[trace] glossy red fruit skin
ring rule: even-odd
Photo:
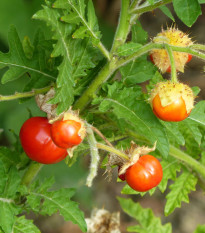
[[[192,58],[192,55],[190,54],[188,54],[188,57],[187,62],[190,62]]]
[[[135,164],[129,167],[126,171],[125,175],[126,181],[131,188],[139,192],[144,192],[149,190],[153,188],[158,185],[161,181],[163,176],[163,172],[162,167],[160,163],[154,156],[150,155],[144,155],[139,158],[139,159]]]
[[[52,140],[51,135],[51,125],[45,117],[33,117],[25,121],[21,128],[19,136],[20,136],[20,140],[23,148],[25,152],[30,159],[40,163],[47,164],[53,164],[59,162],[64,159],[67,155],[67,150],[60,148],[57,146],[55,144]]]
[[[74,120],[60,120],[53,123],[51,129],[51,136],[53,140],[56,145],[62,148],[70,148],[74,146],[78,145],[82,142],[82,138],[80,137],[79,132],[81,128],[81,123]]]
[[[188,114],[187,112],[185,103],[182,97],[181,97],[169,105],[168,105],[164,107],[161,105],[161,101],[159,95],[156,95],[152,101],[153,109],[154,114],[160,119],[164,121],[168,121],[177,122],[181,121],[187,118],[190,114],[190,111]]]
[[[121,179],[123,181],[127,180],[125,178],[125,173],[124,173],[120,175],[118,175],[119,179]],[[118,172],[119,174],[119,170],[122,168],[120,167],[118,167]]]

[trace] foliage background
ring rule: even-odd
[[[89,158],[83,158],[72,167],[68,169],[64,162],[54,165],[48,165],[43,168],[39,175],[43,178],[55,175],[56,179],[56,185],[59,187],[77,187],[77,192],[75,196],[76,201],[80,203],[80,208],[85,211],[86,217],[90,216],[90,212],[93,207],[104,207],[112,211],[121,210],[115,196],[121,196],[120,191],[124,184],[116,183],[115,179],[110,183],[106,182],[102,169],[92,188],[88,188],[84,185],[88,171],[89,162]],[[0,50],[4,52],[8,50],[7,37],[8,30],[10,25],[15,24],[21,40],[26,35],[32,38],[40,23],[47,35],[49,35],[49,29],[41,22],[31,19],[32,15],[41,8],[42,0],[0,0]],[[30,100],[19,105],[17,100],[9,102],[0,102],[0,128],[4,128],[5,130],[0,139],[0,145],[8,145],[15,140],[13,134],[10,129],[18,134],[21,126],[28,117],[30,113],[35,116],[44,114],[36,107],[34,100]],[[190,195],[190,205],[183,203],[181,209],[176,209],[174,213],[167,218],[161,220],[165,222],[171,221],[173,224],[173,232],[180,233],[191,233],[196,228],[196,224],[204,224],[205,214],[204,216],[205,202],[202,192],[197,191]],[[100,19],[100,26],[103,36],[102,40],[107,47],[110,47],[119,14],[120,4],[120,0],[94,0],[96,7],[97,13]],[[79,228],[70,223],[65,223],[61,217],[57,215],[47,218],[42,217],[38,218],[32,215],[29,216],[35,219],[35,224],[39,226],[42,233],[80,232]],[[180,80],[192,86],[199,86],[201,89],[198,99],[205,99],[205,89],[204,74],[202,74],[203,67],[203,63],[197,59],[193,59],[189,64],[184,75],[179,76]],[[173,23],[159,10],[152,12],[146,13],[140,18],[143,28],[147,31],[150,38],[151,38],[164,27]],[[199,43],[205,43],[205,3],[202,7],[203,14],[198,18],[197,22],[193,25],[191,30],[182,23],[174,14],[176,23],[181,30],[191,32],[191,37]],[[143,207],[151,207],[156,215],[162,217],[164,202],[162,194],[158,193],[155,197],[149,197],[148,195],[144,197],[135,197],[134,199],[140,202]],[[4,84],[0,84],[0,94],[11,94],[15,91],[23,91],[20,89],[26,81],[26,76],[15,82]],[[126,216],[121,216],[123,228],[130,224],[130,219]],[[0,77],[4,71],[6,70],[0,70]]]

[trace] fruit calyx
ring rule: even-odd
[[[151,148],[144,146],[139,146],[132,141],[131,144],[130,148],[127,150],[126,151],[127,156],[128,154],[129,160],[125,162],[124,163],[124,164],[120,166],[119,173],[117,174],[121,175],[125,173],[128,168],[134,164],[139,160],[140,156],[145,155],[153,151],[155,151],[156,147],[156,141],[154,144],[152,148]]]
[[[67,111],[62,113],[58,116],[56,116],[56,117],[49,120],[49,123],[53,124],[54,122],[59,121],[74,121],[80,123],[81,127],[78,133],[78,134],[81,138],[82,140],[84,139],[86,135],[86,130],[85,123],[79,116],[79,112],[77,111],[73,111],[71,108]]]
[[[176,46],[185,47],[192,45],[193,43],[191,40],[188,36],[188,35],[174,27],[171,27],[166,30],[162,30],[162,32],[158,33],[156,37],[153,38],[153,42],[156,43],[166,43],[170,45]],[[162,73],[169,72],[171,71],[171,66],[168,54],[166,50],[164,49],[153,49],[150,53],[150,58],[153,63],[160,69]],[[190,61],[192,57],[190,54],[182,52],[177,52],[175,51],[173,52],[176,68],[177,71],[184,72],[184,67],[186,63]]]

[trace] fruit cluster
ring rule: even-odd
[[[24,122],[21,128],[20,133],[20,140],[23,148],[28,157],[33,160],[40,163],[47,164],[51,164],[59,162],[65,158],[68,154],[67,149],[72,148],[80,144],[85,136],[85,132],[84,123],[76,116],[70,113],[65,113],[63,118],[58,119],[51,124],[46,117],[33,117]]]
[[[194,95],[190,87],[178,81],[173,73],[170,81],[157,83],[155,87],[150,94],[150,104],[153,110],[153,113],[160,119],[164,121],[171,121],[175,122],[184,120],[189,116],[194,105]],[[152,40],[156,43],[166,43],[169,45],[184,47],[194,44],[188,36],[188,35],[179,30],[175,28],[170,28],[166,30],[162,30],[162,32],[157,34],[157,36]],[[170,59],[168,53],[165,49],[153,49],[150,53],[150,58],[153,63],[157,66],[162,73],[167,72],[171,72],[171,64]],[[173,55],[176,71],[184,72],[184,68],[186,63],[192,59],[192,55],[185,53],[173,51]]]
[[[63,114],[49,121],[46,117],[32,117],[25,122],[21,128],[20,133],[20,138],[23,149],[30,159],[43,164],[51,164],[59,162],[65,158],[68,154],[68,150],[71,150],[80,144],[84,139],[86,132],[83,121],[73,112],[70,110]],[[155,87],[150,94],[150,104],[153,110],[153,112],[160,120],[177,122],[186,119],[190,114],[194,105],[194,95],[191,88],[188,86],[179,82],[173,74],[171,80],[157,83]],[[139,153],[140,150],[145,152],[147,148],[136,148],[136,144],[131,144],[131,147],[126,155],[128,159],[122,163],[122,158],[120,162],[120,166],[118,162],[113,165],[118,165],[118,175],[121,180],[126,181],[129,186],[133,189],[140,192],[148,191],[158,185],[161,181],[163,176],[163,172],[161,164],[154,156],[143,153]],[[191,45],[192,42],[187,35],[175,28],[171,28],[158,34],[153,40],[156,43],[166,43],[170,45],[185,47]],[[151,61],[160,69],[162,73],[167,72],[171,72],[171,67],[170,56],[165,49],[155,49],[150,52]],[[174,64],[176,71],[184,72],[184,67],[187,62],[191,60],[192,56],[190,54],[178,52],[173,52]],[[47,98],[43,104],[45,105],[45,109],[48,109]],[[156,149],[147,149],[147,153]],[[42,100],[39,106],[42,108]],[[54,111],[51,115],[56,112]]]

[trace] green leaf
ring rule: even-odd
[[[127,42],[129,43],[126,43],[122,45],[118,48],[117,53],[120,56],[125,56],[130,55],[134,53],[141,47],[142,47],[142,45],[138,43],[131,42]]]
[[[201,101],[195,105],[188,119],[192,121],[205,128],[205,120],[204,116],[205,112],[205,101]]]
[[[189,129],[190,133],[192,136],[196,141],[199,145],[201,144],[202,134],[200,130],[199,131],[199,127],[201,127],[205,129],[205,121],[204,117],[205,111],[205,101],[201,101],[197,104],[196,104],[190,115],[187,119],[180,123],[180,125],[181,125],[185,124],[188,129]]]
[[[170,155],[167,160],[164,159],[160,162],[162,166],[163,170],[163,176],[162,180],[158,186],[158,187],[162,193],[166,190],[167,186],[169,180],[176,180],[177,171],[178,172],[179,172],[181,168],[180,164],[179,164],[178,160],[173,159]]]
[[[20,182],[20,177],[16,167],[11,167],[8,172],[7,169],[3,162],[0,159],[0,226],[3,230],[5,233],[9,233],[12,232],[13,225],[15,220],[14,217],[17,214],[19,214],[19,207],[14,204],[14,200],[16,197],[16,193],[18,189]]]
[[[201,4],[204,4],[205,2],[205,0],[199,0],[197,1]]]
[[[100,34],[97,18],[95,14],[95,11],[92,0],[89,0],[88,3],[87,8],[87,12],[86,12],[84,0],[78,0],[80,1],[72,0],[58,0],[52,5],[56,8],[62,8],[70,11],[69,12],[68,15],[61,17],[62,20],[68,23],[72,23],[80,26],[77,29],[73,34],[73,38],[79,38],[83,39],[83,38],[87,37],[91,38],[92,43],[96,46],[100,41],[101,33]]]
[[[205,225],[198,225],[195,231],[193,232],[196,233],[204,233],[205,231]]]
[[[56,94],[54,98],[49,102],[53,104],[58,104],[57,111],[58,114],[68,109],[72,104],[74,100],[75,86],[79,87],[78,85],[78,81],[83,79],[83,77],[87,78],[86,77],[90,69],[95,67],[96,55],[98,50],[91,45],[91,40],[86,38],[85,40],[77,39],[73,40],[72,35],[76,27],[72,25],[63,23],[59,20],[61,16],[59,9],[52,9],[47,6],[44,6],[44,9],[37,12],[34,16],[35,19],[39,19],[47,22],[51,26],[54,33],[53,38],[56,42],[54,49],[52,53],[52,57],[62,56],[62,62],[58,67],[59,73],[58,71]],[[84,14],[84,5],[83,1],[79,2],[80,5],[74,1],[74,5],[70,6],[70,0],[67,5],[61,0],[54,4],[55,7],[73,7],[77,10],[80,15]],[[87,31],[87,27],[83,29],[84,26],[80,26],[80,28],[76,30],[74,34],[77,33],[76,37],[84,38],[80,31],[86,29]]]
[[[65,15],[61,17],[61,21],[63,21],[70,24],[77,24],[78,25],[81,21],[80,17],[74,13],[70,12],[72,13],[70,13],[67,15]]]
[[[185,140],[182,134],[179,129],[178,124],[176,122],[172,123],[174,122],[169,122],[161,121],[162,125],[163,124],[167,131],[167,134],[169,138],[170,139],[176,143],[180,145],[184,145],[185,144]]]
[[[74,189],[69,189],[67,188],[54,191],[46,191],[51,188],[50,187],[53,181],[51,179],[49,180],[44,182],[42,186],[41,185],[40,187],[38,182],[32,186],[32,190],[28,192],[30,193],[29,194],[27,198],[27,201],[30,206],[32,210],[43,215],[51,215],[59,211],[62,216],[64,217],[65,221],[71,221],[79,226],[83,232],[86,232],[86,223],[84,219],[84,215],[83,213],[79,208],[77,203],[69,199],[74,195],[75,191]]]
[[[147,192],[138,192],[134,190],[127,184],[123,187],[123,188],[121,192],[123,194],[135,195],[139,195],[143,196],[147,193],[151,194],[150,195],[150,196],[155,193],[156,188],[153,188]]]
[[[59,56],[63,56],[63,60],[59,67],[58,66],[59,72],[57,79],[57,87],[56,94],[54,98],[50,103],[58,104],[57,111],[58,114],[65,110],[69,108],[72,103],[74,99],[74,91],[73,87],[74,85],[74,81],[72,75],[72,71],[71,56],[69,48],[68,37],[72,32],[73,28],[68,25],[65,26],[65,24],[59,21],[60,15],[58,10],[50,8],[46,6],[43,6],[44,9],[37,12],[33,17],[33,18],[45,21],[51,26],[54,33],[53,39],[57,40],[52,56],[55,57]]]
[[[132,226],[128,228],[128,231],[132,232],[147,233],[171,233],[172,231],[171,225],[172,224],[168,223],[164,225],[161,224],[160,218],[155,217],[151,209],[143,209],[140,205],[140,204],[134,202],[130,199],[119,198],[118,196],[118,199],[122,208],[124,212],[138,221],[139,225],[135,226]]]
[[[16,206],[11,202],[10,202],[6,199],[1,198],[0,203],[0,227],[3,229],[4,233],[11,233],[12,231],[15,220],[15,215],[20,213],[16,210]]]
[[[24,217],[26,216],[23,216],[16,218],[15,224],[13,228],[13,233],[40,233],[40,230],[33,224],[33,220],[29,220]]]
[[[186,169],[185,168],[183,172],[170,187],[171,190],[166,197],[167,201],[165,207],[165,215],[167,216],[173,212],[177,207],[181,207],[181,203],[182,201],[188,203],[189,203],[189,199],[188,195],[190,192],[195,190],[195,187],[197,182],[197,178],[191,173]]]
[[[132,39],[131,37],[132,42],[141,44],[145,44],[146,43],[148,39],[148,35],[147,31],[144,30],[141,25],[139,21],[137,20],[135,24],[133,25],[131,29],[132,33]]]
[[[123,81],[127,84],[132,84],[141,83],[151,79],[156,71],[156,67],[152,64],[149,62],[145,60],[143,60],[139,59],[141,60],[136,60],[131,62],[124,66],[120,68],[120,71],[122,75]]]
[[[36,59],[28,59],[25,54],[20,40],[16,30],[14,26],[11,26],[8,34],[9,48],[9,52],[4,54],[5,53],[0,52],[0,62],[1,68],[8,66],[10,68],[4,74],[1,81],[4,85],[7,82],[15,80],[19,78],[26,73],[30,74],[31,78],[33,78],[41,76],[42,79],[46,79],[47,83],[49,81],[55,80],[55,77],[53,76],[48,72],[44,70],[42,70],[38,63]]]
[[[23,44],[23,49],[25,54],[28,59],[31,59],[33,57],[33,53],[34,49],[33,45],[32,45],[30,40],[29,37],[25,36],[23,42],[22,46]]]
[[[18,153],[15,151],[10,150],[8,147],[0,147],[0,162],[1,160],[4,164],[5,169],[6,167],[6,171],[8,171],[8,169],[12,166],[18,166],[19,162],[20,162],[20,158]]]
[[[168,7],[165,6],[161,6],[159,7],[162,12],[173,21],[175,22],[175,20],[171,12]]]
[[[175,11],[177,15],[182,21],[184,23],[188,26],[190,27],[194,24],[197,19],[200,14],[201,16],[201,10],[200,6],[198,2],[198,0],[173,0],[173,6]]]
[[[118,118],[121,124],[123,124],[124,129],[129,130],[143,136],[147,139],[153,144],[157,141],[157,148],[163,156],[167,157],[169,150],[168,141],[167,136],[161,124],[157,118],[153,114],[150,106],[145,101],[139,100],[140,96],[139,97],[140,92],[135,88],[131,87],[127,89],[116,82],[112,85],[108,86],[108,96],[101,100],[99,111],[106,112],[110,109],[114,115]]]

